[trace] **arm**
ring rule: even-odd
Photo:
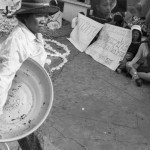
[[[24,48],[24,46],[20,46],[22,45],[17,43],[19,42],[16,37],[16,39],[8,38],[2,45],[0,52],[0,114],[2,114],[3,108],[4,105],[7,99],[8,92],[11,86],[12,82],[13,79],[17,71],[20,67],[25,59],[27,58],[27,54]]]
[[[135,80],[139,78],[139,76],[138,76],[136,68],[134,66],[137,62],[142,56],[143,55],[143,51],[145,47],[144,43],[142,44],[141,44],[138,51],[136,55],[131,62],[127,62],[126,66],[128,71],[132,76],[133,79]]]

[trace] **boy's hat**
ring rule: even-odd
[[[21,3],[20,8],[13,12],[13,15],[20,14],[25,14],[30,13],[34,14],[39,13],[44,14],[42,13],[52,15],[59,11],[59,7],[52,5],[52,2],[57,0],[21,0]]]
[[[141,26],[137,25],[133,25],[131,28],[131,31],[136,30],[140,31],[141,33],[142,31]]]

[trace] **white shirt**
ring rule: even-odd
[[[2,109],[7,99],[8,92],[11,86],[12,82],[13,79],[16,73],[21,66],[24,61],[29,57],[33,59],[37,62],[42,66],[44,67],[45,62],[47,57],[47,54],[44,48],[44,41],[41,34],[39,32],[37,39],[36,37],[25,25],[20,22],[19,22],[17,26],[16,26],[8,37],[0,46],[0,114],[2,113]]]

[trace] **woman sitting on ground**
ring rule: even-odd
[[[127,70],[132,77],[135,82],[137,86],[141,86],[142,84],[142,80],[149,81],[150,81],[150,36],[149,36],[146,41],[141,44],[139,49],[136,55],[133,60],[129,62],[126,64]]]
[[[116,71],[118,72],[116,73],[121,73],[121,72],[126,70],[126,64],[127,62],[132,60],[135,56],[137,53],[141,43],[142,34],[141,31],[141,27],[138,25],[133,25],[131,29],[132,31],[132,43],[130,45],[124,58],[120,63],[120,64]]]

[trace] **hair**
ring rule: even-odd
[[[142,33],[138,30],[137,29],[133,29],[132,32],[135,30],[139,32],[139,35],[138,42],[141,42],[142,37]]]
[[[140,17],[141,20],[146,20],[146,17]]]
[[[51,0],[49,3],[50,5],[57,6],[58,5],[57,0]]]
[[[85,15],[85,13],[83,12],[79,12],[80,14]]]
[[[91,9],[92,7],[93,11],[96,11],[96,7],[98,4],[99,6],[102,0],[91,0]]]
[[[123,27],[124,21],[124,20],[123,16],[119,15],[115,15],[114,17],[114,21],[117,23],[114,25],[121,27]]]
[[[27,13],[25,14],[16,14],[16,18],[21,22],[24,24],[25,24],[25,19],[26,19],[31,15],[33,14],[31,13]]]

